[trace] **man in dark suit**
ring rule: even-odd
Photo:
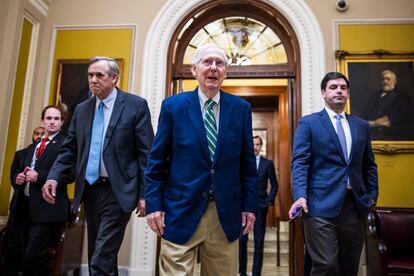
[[[260,152],[263,144],[262,140],[260,136],[254,136],[253,139],[254,152],[256,159],[256,165],[259,177],[259,187],[258,189],[259,199],[255,222],[253,230],[254,234],[254,250],[253,267],[252,272],[253,276],[260,276],[262,268],[263,260],[264,241],[266,226],[266,222],[268,207],[269,205],[273,205],[278,189],[278,184],[273,161],[260,156]],[[241,276],[246,276],[247,258],[247,250],[248,234],[242,236],[241,234],[239,248],[239,272]],[[268,184],[270,181],[270,190],[268,193]]]
[[[43,200],[41,190],[48,173],[56,158],[64,138],[60,131],[63,124],[62,111],[58,106],[51,105],[44,108],[41,117],[45,132],[41,143],[34,143],[15,156],[16,163],[12,167],[11,178],[14,191],[10,206],[10,213],[7,227],[8,249],[6,265],[7,269],[5,275],[17,275],[19,270],[23,270],[23,275],[50,275],[49,260],[47,252],[47,246],[51,239],[56,236],[60,225],[66,221],[68,215],[69,207],[66,185],[61,187],[56,191],[56,205],[52,206]],[[65,175],[61,180],[66,183],[71,181],[71,175]]]
[[[312,268],[311,275],[357,275],[360,257],[364,239],[364,220],[370,208],[375,205],[378,195],[378,182],[377,169],[371,147],[370,130],[367,122],[353,115],[349,115],[344,112],[347,99],[349,98],[349,82],[345,76],[336,72],[330,72],[323,79],[321,83],[321,94],[325,101],[325,108],[321,111],[304,117],[299,121],[294,138],[292,163],[293,193],[294,202],[289,212],[290,218],[302,207],[305,214],[303,218],[306,247],[312,260]]]
[[[257,193],[258,179],[253,152],[252,137],[252,121],[250,104],[239,98],[219,90],[226,76],[227,64],[225,53],[215,45],[209,44],[197,48],[192,63],[192,72],[200,86],[192,92],[182,93],[164,100],[159,118],[158,131],[152,147],[146,174],[146,189],[145,196],[147,207],[147,221],[152,230],[161,236],[160,275],[192,275],[197,248],[200,248],[201,270],[202,275],[233,275],[237,274],[238,240],[241,231],[248,233],[252,228],[255,218],[254,214],[257,207]]]
[[[95,96],[79,104],[76,108],[68,132],[68,136],[43,188],[44,198],[51,203],[55,203],[55,188],[66,184],[61,182],[61,176],[76,165],[76,183],[73,210],[77,210],[80,203],[84,203],[86,217],[88,228],[88,251],[89,271],[90,275],[118,275],[117,256],[122,242],[126,226],[130,218],[131,212],[136,208],[141,214],[145,213],[143,198],[143,180],[147,157],[153,137],[149,110],[146,101],[138,96],[123,92],[115,86],[119,76],[119,69],[115,59],[104,57],[95,57],[90,60],[88,71],[88,78],[90,89]]]

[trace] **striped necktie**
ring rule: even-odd
[[[216,103],[211,99],[210,99],[206,102],[207,108],[204,118],[204,122],[208,144],[211,160],[213,161],[214,157],[217,140],[217,129],[216,122],[213,110],[213,107]]]

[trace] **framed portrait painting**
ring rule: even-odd
[[[57,64],[56,98],[56,104],[62,107],[66,111],[68,112],[68,118],[65,123],[63,129],[67,130],[70,119],[75,109],[76,105],[91,97],[92,95],[89,89],[88,82],[88,73],[89,59],[58,59]],[[123,63],[123,59],[115,59],[118,64],[120,72],[120,77],[119,75],[117,86],[121,86]]]
[[[361,53],[357,53],[337,52],[338,70],[348,77],[350,84],[350,98],[347,105],[347,112],[354,114],[368,121],[370,125],[371,135],[374,151],[390,152],[414,151],[414,53],[388,53],[383,52]]]

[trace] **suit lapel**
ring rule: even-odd
[[[259,162],[258,171],[260,176],[260,173],[264,170],[265,162],[263,157],[260,157]]]
[[[186,110],[190,121],[192,125],[193,129],[197,136],[201,147],[204,153],[206,158],[211,162],[211,160],[208,148],[208,144],[203,120],[201,112],[200,103],[197,92],[199,90],[195,89],[192,93],[188,99],[188,105]]]
[[[355,141],[357,141],[358,131],[358,127],[357,129],[356,123],[353,117],[349,115],[346,115],[349,125],[352,139],[351,148],[348,160],[348,163],[350,163],[353,157],[354,153],[355,145]]]
[[[331,139],[336,146],[341,156],[346,163],[346,159],[343,153],[342,148],[340,144],[338,136],[332,124],[332,122],[328,114],[325,110],[322,110],[319,114],[322,125],[328,133]]]
[[[230,123],[230,119],[233,107],[232,103],[229,99],[227,94],[221,91],[220,98],[220,108],[219,129],[218,133],[216,149],[214,157],[213,164],[215,164],[219,158],[221,153],[223,149],[223,145],[226,137],[227,131],[230,126],[229,123]]]
[[[85,110],[78,110],[77,115],[78,116],[77,120],[83,121],[83,127],[79,130],[80,129],[76,130],[84,133],[85,140],[85,144],[87,148],[87,153],[89,153],[90,142],[92,134],[92,126],[94,117],[96,101],[96,97],[93,97],[86,101],[89,101],[87,105],[85,106]]]
[[[110,140],[121,114],[125,106],[125,101],[123,93],[121,93],[117,88],[117,95],[116,99],[114,103],[113,109],[109,123],[106,132],[104,141],[103,150],[104,151]]]
[[[36,160],[35,166],[37,166],[42,163],[42,161],[46,158],[48,153],[55,147],[61,138],[61,134],[59,133],[48,143],[44,151],[40,157],[40,158]]]

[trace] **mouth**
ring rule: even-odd
[[[210,76],[206,79],[211,80],[217,81],[218,79],[218,77],[214,76]]]

